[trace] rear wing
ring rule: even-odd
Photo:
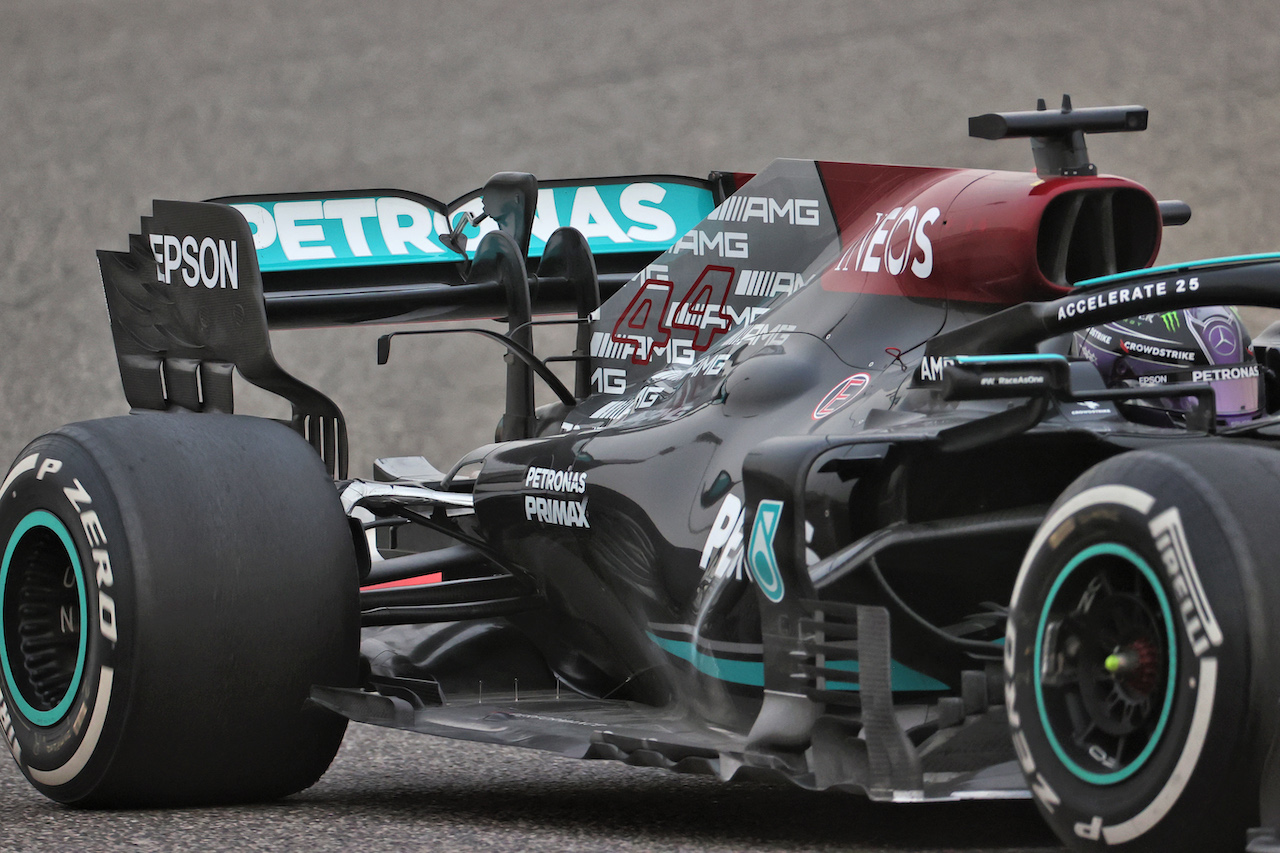
[[[500,173],[485,186],[447,203],[414,193],[390,189],[222,197],[210,201],[231,206],[250,223],[271,327],[287,328],[374,322],[409,322],[503,317],[507,312],[502,289],[477,289],[467,271],[484,236],[504,228],[511,233],[526,259],[532,278],[534,314],[572,312],[577,298],[553,282],[540,282],[552,235],[566,225],[582,234],[594,259],[602,297],[607,298],[721,203],[730,177],[714,173],[706,180],[666,174],[530,183],[518,173]],[[500,228],[501,208],[514,205],[533,217],[526,227],[510,218]]]
[[[583,322],[603,301],[715,208],[732,176],[704,181],[668,176],[539,183],[530,175],[500,172],[484,188],[445,206],[424,196],[396,191],[231,197],[211,202],[157,201],[124,252],[98,251],[122,383],[131,408],[162,411],[233,412],[232,368],[246,380],[291,402],[291,426],[313,445],[335,477],[347,474],[347,435],[342,413],[328,397],[282,370],[271,351],[268,328],[488,318],[507,320],[507,334],[473,330],[499,339],[510,351],[503,439],[529,438],[535,429],[533,375],[543,376],[566,405],[588,396],[590,333],[581,321],[573,361],[577,361],[576,392],[570,393],[532,352],[532,325],[535,314],[572,312]]]

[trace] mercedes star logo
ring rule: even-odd
[[[1215,352],[1224,355],[1230,354],[1235,350],[1236,344],[1236,338],[1225,324],[1215,326],[1210,330],[1209,335],[1210,343]]]

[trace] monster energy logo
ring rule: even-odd
[[[1178,311],[1162,313],[1161,317],[1167,330],[1172,331],[1177,331],[1180,327],[1180,315]]]

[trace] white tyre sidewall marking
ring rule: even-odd
[[[59,787],[75,780],[85,768],[97,749],[106,721],[114,680],[114,668],[104,665],[100,667],[93,709],[82,739],[75,751],[62,765],[48,770],[33,768],[19,757],[19,763],[34,781],[50,787]],[[0,485],[0,499],[4,496],[12,485],[22,476],[36,470],[42,454],[38,452],[25,457],[17,462]],[[86,570],[85,575],[86,582],[94,575]],[[37,479],[43,479],[43,470]],[[59,463],[55,473],[62,468]]]
[[[101,667],[94,707],[82,741],[68,761],[58,768],[46,771],[28,767],[28,772],[33,780],[51,787],[55,787],[67,784],[77,777],[94,754],[104,726],[110,700],[114,677],[114,670],[108,666]]]
[[[34,453],[16,463],[3,482],[0,486],[0,496],[7,492],[9,488],[17,479],[21,475],[30,471],[35,470],[39,457],[39,453]]]
[[[1170,811],[1188,783],[1201,754],[1208,732],[1216,689],[1218,662],[1214,656],[1200,659],[1198,690],[1193,715],[1181,756],[1160,792],[1139,814],[1121,823],[1102,829],[1102,836],[1108,844],[1117,845],[1131,841],[1151,829]]]
[[[1117,485],[1105,485],[1088,489],[1068,500],[1041,524],[1027,550],[1011,596],[1011,605],[1019,601],[1024,581],[1033,558],[1038,553],[1045,542],[1066,518],[1087,506],[1099,503],[1110,503],[1130,507],[1143,516],[1148,515],[1156,499],[1147,493],[1133,487]]]

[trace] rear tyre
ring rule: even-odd
[[[1076,850],[1206,851],[1243,849],[1245,830],[1256,822],[1261,765],[1275,728],[1279,644],[1266,615],[1280,600],[1273,543],[1275,507],[1280,506],[1280,454],[1255,447],[1204,443],[1158,452],[1134,452],[1106,461],[1083,475],[1055,504],[1033,540],[1014,590],[1005,653],[1006,700],[1019,762],[1044,816],[1067,845]]]
[[[341,743],[346,721],[307,703],[312,684],[352,686],[358,678],[358,583],[353,541],[334,487],[315,452],[292,431],[272,421],[232,416],[147,414],[69,425],[34,441],[19,456],[0,488],[0,732],[33,786],[56,801],[86,805],[193,805],[270,799],[303,789],[321,777]]]

